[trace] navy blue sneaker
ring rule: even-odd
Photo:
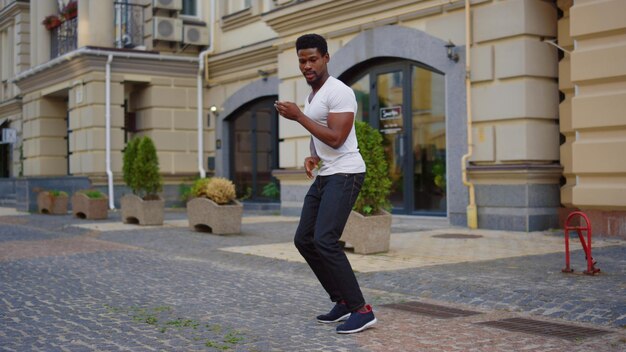
[[[351,313],[348,309],[346,304],[337,302],[328,314],[325,314],[317,316],[317,320],[321,323],[333,323],[343,321],[349,318]]]
[[[377,321],[370,305],[365,305],[369,312],[365,313],[361,313],[357,311],[352,313],[346,322],[340,325],[336,328],[337,333],[344,334],[348,334],[360,332],[374,325]]]

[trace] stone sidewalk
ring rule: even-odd
[[[0,212],[0,351],[445,351],[626,351],[626,245],[619,241],[594,241],[594,256],[603,272],[595,277],[562,274],[563,254],[557,247],[562,238],[555,234],[528,234],[482,231],[473,239],[431,237],[447,233],[468,234],[467,230],[441,228],[436,221],[427,224],[395,222],[391,254],[361,257],[381,259],[360,265],[358,276],[368,300],[374,304],[380,324],[361,334],[346,336],[335,334],[332,326],[317,324],[311,317],[331,307],[309,268],[291,253],[290,241],[298,219],[260,216],[246,216],[240,235],[222,236],[192,232],[185,227],[185,213],[167,212],[167,226],[151,228],[123,225],[115,212],[108,221],[91,222],[60,216],[9,214]],[[538,324],[545,322],[600,330],[600,336],[566,338],[510,331],[481,324],[525,317]],[[435,310],[458,309],[473,315],[447,317],[422,311],[402,309],[407,302],[434,304]],[[579,250],[571,255],[575,269],[584,268],[584,257]],[[352,261],[359,262],[358,256],[350,254]]]

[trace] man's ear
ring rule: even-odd
[[[326,61],[327,64],[330,60],[330,56],[329,53],[326,53],[324,57]]]

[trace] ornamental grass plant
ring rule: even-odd
[[[232,203],[236,198],[236,193],[235,186],[231,180],[224,178],[214,177],[212,178],[197,179],[192,188],[191,192],[194,197],[204,197],[210,199],[214,202],[221,205]]]

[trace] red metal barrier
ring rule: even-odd
[[[596,261],[593,260],[591,253],[591,245],[592,233],[591,224],[587,216],[583,212],[577,211],[573,211],[568,217],[565,223],[565,251],[566,267],[561,271],[565,273],[571,273],[574,271],[570,266],[569,237],[569,230],[576,230],[585,254],[587,262],[587,269],[583,274],[594,275],[600,272],[601,269],[595,268]],[[586,226],[571,226],[570,223],[576,216],[583,218]],[[587,231],[587,241],[585,241],[582,231]]]

